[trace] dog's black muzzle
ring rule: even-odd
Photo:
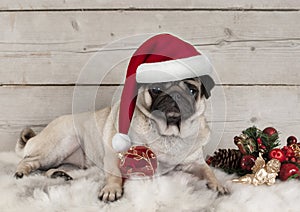
[[[159,116],[163,116],[164,117],[161,117],[166,119],[168,125],[177,125],[183,120],[188,118],[194,113],[194,109],[193,105],[195,100],[193,98],[189,99],[185,98],[180,92],[172,92],[168,94],[165,93],[154,100],[154,101],[152,105],[151,110],[155,114]]]

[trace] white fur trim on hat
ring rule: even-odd
[[[153,63],[144,63],[137,67],[136,81],[139,83],[147,83],[164,82],[180,80],[190,78],[206,75],[211,73],[213,68],[208,58],[204,55],[199,55],[190,57],[186,58]]]
[[[113,149],[117,152],[124,152],[128,150],[131,146],[131,140],[128,135],[120,133],[116,133],[112,139],[112,145]]]

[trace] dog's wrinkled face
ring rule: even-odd
[[[159,83],[150,85],[148,91],[152,99],[152,103],[150,109],[151,113],[157,116],[161,116],[166,119],[167,125],[179,125],[181,121],[188,118],[195,113],[195,103],[199,97],[200,89],[200,85],[198,81],[193,79],[186,79],[188,80],[179,81],[164,83]]]
[[[189,119],[192,115],[196,113],[198,109],[196,104],[205,96],[207,99],[210,95],[210,91],[214,85],[212,80],[208,75],[203,77],[187,79],[179,81],[150,84],[144,85],[146,90],[149,94],[147,99],[148,107],[149,112],[155,117],[159,119],[164,119],[167,125],[176,125],[179,127],[182,121]]]

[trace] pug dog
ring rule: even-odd
[[[202,147],[208,142],[210,132],[204,116],[205,106],[205,99],[210,96],[210,91],[215,86],[211,76],[206,75],[200,77],[172,82],[149,84],[139,84],[136,107],[130,129],[128,133],[134,145],[147,145],[156,153],[159,165],[158,174],[163,174],[175,169],[190,173],[202,179],[207,179],[207,187],[225,195],[229,191],[219,183],[210,167],[206,164],[203,156]],[[106,201],[114,201],[120,198],[123,192],[123,180],[118,165],[119,160],[117,154],[112,147],[112,138],[117,132],[119,104],[94,112],[61,116],[53,121],[37,135],[30,129],[23,129],[16,145],[16,152],[23,157],[17,167],[15,178],[21,178],[36,170],[44,170],[46,175],[53,178],[62,177],[69,181],[73,178],[68,173],[71,169],[78,168],[84,169],[93,166],[102,167],[106,175],[105,185],[99,192],[99,199]]]

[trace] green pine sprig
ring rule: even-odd
[[[258,138],[261,133],[261,130],[260,130],[254,126],[250,127],[246,129],[243,131],[241,132],[246,135],[250,138],[251,138],[255,140]]]
[[[280,142],[278,133],[274,133],[274,134],[270,136],[267,134],[266,134],[255,126],[252,126],[243,131],[242,133],[255,140],[256,142],[259,137],[261,139],[262,143],[266,148],[266,150],[264,151],[268,152],[277,147],[280,145]]]

